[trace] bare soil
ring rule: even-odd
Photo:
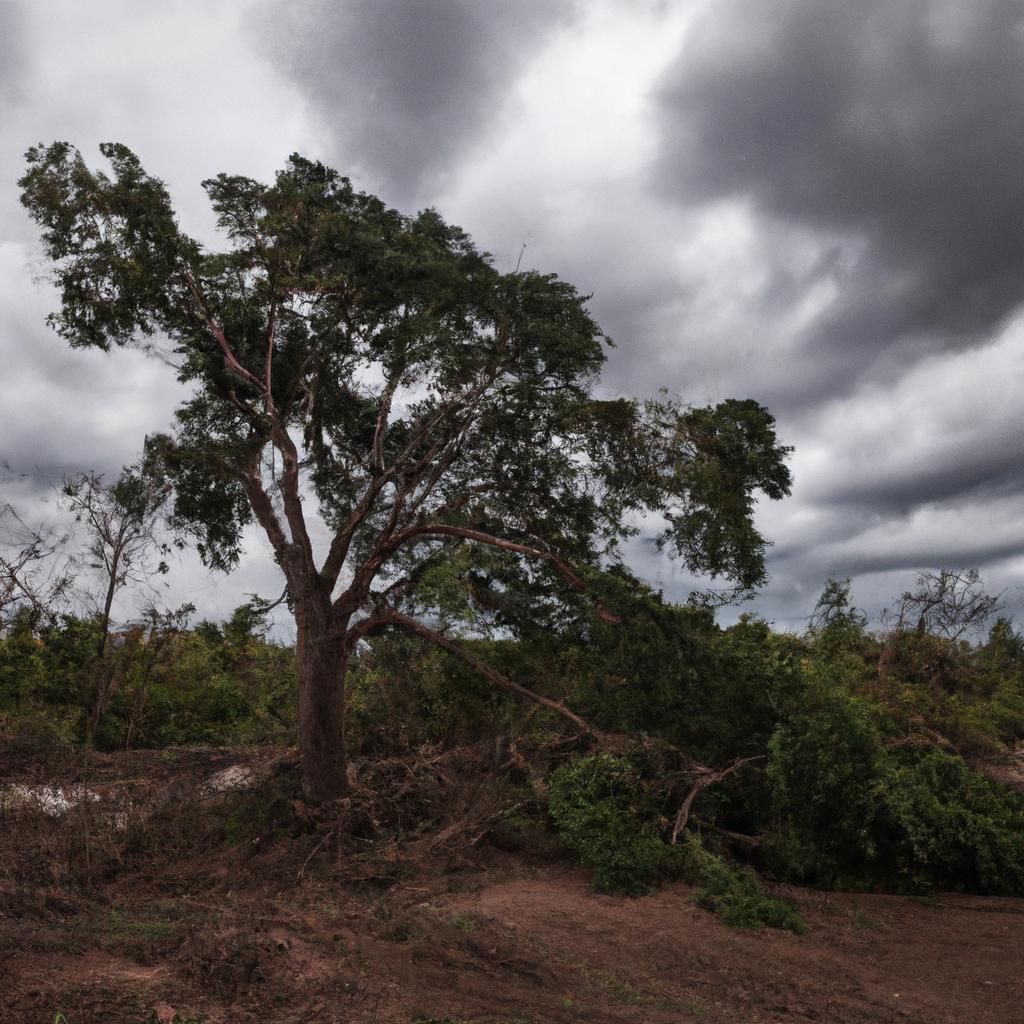
[[[39,763],[0,762],[0,783],[90,785],[105,794],[135,794],[104,819],[101,799],[61,817],[0,810],[0,1024],[52,1024],[58,1011],[71,1024],[171,1021],[380,1024],[540,1024],[854,1022],[941,1024],[1024,1024],[1024,901],[947,895],[918,900],[887,895],[826,893],[777,887],[802,912],[808,932],[736,931],[693,904],[691,890],[678,884],[641,900],[594,895],[582,873],[541,843],[512,851],[493,846],[483,826],[497,804],[493,780],[471,775],[469,763],[436,757],[428,772],[407,764],[359,776],[356,797],[325,825],[296,804],[279,820],[251,821],[252,808],[281,798],[261,790],[257,803],[236,792],[210,792],[209,778],[240,762],[265,778],[287,751],[191,751],[175,754],[145,753]],[[404,795],[404,803],[372,800],[371,783]],[[428,777],[450,783],[438,802],[429,798]]]

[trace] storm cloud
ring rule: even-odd
[[[688,207],[735,196],[750,204],[765,221],[801,225],[820,238],[820,257],[799,286],[823,279],[834,285],[835,297],[803,331],[802,349],[846,384],[881,357],[914,359],[923,351],[982,343],[1024,299],[1024,192],[1019,185],[1024,153],[1021,113],[1024,94],[1024,10],[1016,0],[870,0],[852,5],[806,0],[729,0],[710,6],[689,35],[658,96],[664,142],[654,172],[661,193]],[[793,301],[785,287],[779,297]]]
[[[751,396],[770,406],[793,453],[794,495],[758,508],[759,529],[776,542],[768,563],[773,578],[753,607],[784,625],[805,622],[826,576],[854,576],[854,598],[874,614],[921,569],[976,564],[1017,610],[1024,585],[1024,310],[1024,131],[1024,10],[1018,0],[864,0],[848,4],[806,0],[526,0],[504,3],[469,0],[244,0],[220,6],[193,0],[163,6],[108,0],[0,1],[0,459],[16,475],[0,479],[0,501],[49,494],[60,473],[94,469],[112,473],[135,456],[147,432],[166,428],[180,395],[171,370],[136,353],[71,352],[43,323],[55,295],[40,281],[37,232],[16,203],[24,150],[38,140],[70,139],[92,160],[101,140],[125,141],[169,187],[187,230],[213,244],[213,222],[199,181],[222,170],[268,180],[292,150],[326,161],[403,211],[433,205],[493,254],[497,265],[558,273],[588,294],[597,321],[616,339],[601,385],[604,394],[651,395],[663,386],[696,403]],[[272,558],[253,534],[240,572],[213,586],[195,565],[171,574],[182,599],[201,591],[202,615],[225,615],[248,592],[279,593]],[[628,548],[632,566],[676,599],[702,584],[654,549],[647,530]]]
[[[326,130],[334,140],[334,155],[349,169],[362,170],[392,203],[401,205],[422,198],[421,189],[432,176],[455,167],[465,147],[500,116],[502,103],[531,54],[549,32],[563,23],[573,8],[569,0],[519,0],[514,4],[486,4],[471,0],[376,0],[372,3],[347,1],[340,3],[319,2],[298,7],[274,5],[266,15],[268,25],[283,19],[288,26],[287,41],[274,52],[317,107]]]
[[[24,53],[21,36],[23,19],[20,9],[11,3],[1,3],[0,8],[0,102],[12,102],[19,92],[19,85],[25,72]]]

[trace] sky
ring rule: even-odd
[[[750,396],[771,408],[796,481],[790,499],[758,506],[758,526],[772,541],[769,583],[747,607],[786,628],[803,628],[827,577],[852,577],[854,599],[876,620],[921,570],[976,567],[1019,620],[1024,615],[1024,189],[1024,9],[1017,0],[425,0],[242,0],[140,4],[122,0],[0,0],[0,496],[39,518],[56,518],[54,484],[65,474],[91,470],[111,475],[138,455],[145,434],[166,428],[182,393],[171,368],[138,352],[71,352],[44,323],[55,304],[34,226],[18,205],[16,185],[30,144],[66,138],[98,161],[99,142],[123,141],[168,185],[186,231],[213,244],[216,231],[199,182],[223,170],[268,180],[292,151],[327,162],[404,212],[434,206],[493,254],[496,266],[557,273],[591,296],[590,309],[615,342],[600,386],[606,395],[651,396],[662,387],[696,405]],[[266,546],[254,533],[236,574],[213,577],[187,555],[172,569],[165,601],[192,599],[204,616],[221,617],[253,592],[276,597],[282,586]],[[650,544],[651,527],[627,551],[634,568],[673,599],[683,600],[694,581]]]

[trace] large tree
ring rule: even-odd
[[[167,338],[177,347],[181,380],[191,386],[172,434],[149,440],[149,452],[174,482],[176,524],[194,534],[207,563],[227,570],[237,560],[243,528],[253,519],[263,528],[285,579],[297,629],[300,746],[306,792],[314,799],[334,798],[346,785],[343,734],[346,664],[359,641],[383,629],[403,629],[440,645],[523,697],[538,697],[484,663],[438,625],[439,579],[464,582],[467,599],[486,591],[479,614],[501,615],[508,631],[527,614],[548,618],[616,612],[600,603],[602,572],[618,560],[618,542],[635,530],[637,516],[653,511],[664,519],[661,543],[688,565],[747,591],[764,580],[764,541],[752,523],[756,491],[776,500],[788,492],[790,479],[769,413],[751,400],[690,409],[665,396],[657,401],[601,400],[594,394],[607,340],[587,310],[586,297],[553,275],[499,271],[462,231],[428,209],[411,218],[396,212],[322,164],[293,155],[271,185],[224,173],[203,183],[229,244],[211,252],[181,231],[164,186],[121,144],[100,147],[111,169],[96,171],[66,142],[30,149],[21,200],[40,226],[63,302],[50,321],[71,346],[107,349]]]

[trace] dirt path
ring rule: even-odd
[[[610,1000],[643,1006],[643,1012],[631,1015],[625,1006],[612,1012],[608,1020],[760,1022],[789,1021],[910,1021],[973,1024],[1024,1022],[1024,904],[1018,901],[945,896],[931,903],[886,896],[791,893],[809,925],[807,936],[775,931],[746,933],[729,929],[694,906],[682,886],[637,902],[593,895],[566,876],[487,887],[475,900],[478,914],[545,950],[567,978],[588,980],[606,989]],[[590,1019],[550,1013],[549,1020]]]

